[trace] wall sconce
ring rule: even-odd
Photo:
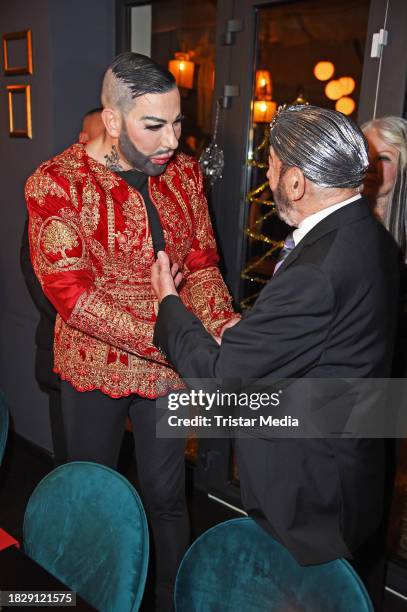
[[[254,102],[253,117],[253,123],[270,123],[273,118],[277,108],[277,102],[270,100],[258,100]]]
[[[259,100],[272,100],[272,81],[270,72],[266,70],[256,70],[256,76],[255,97]]]
[[[329,61],[319,61],[314,67],[314,77],[321,81],[325,81],[331,79],[334,73],[335,69],[334,64]]]
[[[190,57],[188,53],[184,53],[176,52],[175,55],[175,59],[169,61],[168,68],[175,78],[178,87],[186,89],[193,89],[194,66],[194,62],[190,61]]]

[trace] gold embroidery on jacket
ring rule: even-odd
[[[60,218],[56,217],[48,217],[42,225],[38,236],[40,250],[47,263],[53,268],[66,270],[70,269],[77,268],[84,256],[84,248],[83,241],[76,227],[68,221],[64,221]],[[78,248],[80,247],[80,256],[68,255],[66,251],[71,251]],[[60,255],[59,259],[51,260],[50,255]]]
[[[56,156],[58,160],[57,171],[58,175],[68,180],[69,184],[69,194],[70,200],[77,211],[79,208],[79,203],[77,185],[80,185],[83,181],[84,177],[86,176],[83,170],[83,165],[82,161],[78,156],[74,147],[65,155]]]
[[[115,253],[115,242],[116,238],[115,233],[115,219],[114,204],[113,199],[110,192],[106,192],[105,196],[106,196],[107,217],[108,231],[108,248],[109,254],[112,258]]]
[[[69,324],[80,329],[91,336],[95,336],[125,350],[130,353],[137,354],[136,345],[142,345],[148,354],[148,358],[165,364],[165,360],[152,343],[154,321],[135,319],[130,312],[126,311],[121,307],[117,307],[113,295],[101,290],[93,290],[82,294],[76,304],[69,320]],[[153,303],[148,310],[153,311]]]
[[[221,275],[217,267],[210,267],[195,272],[189,275],[182,291],[181,296],[183,300],[194,313],[198,315],[204,325],[210,333],[217,335],[225,322],[231,318],[232,306],[232,300]]]
[[[92,158],[88,157],[89,168],[92,174],[96,180],[105,192],[110,191],[119,185],[122,179],[113,172],[107,168],[102,164],[98,162]]]
[[[46,196],[50,195],[64,199],[69,201],[69,198],[63,188],[58,185],[52,177],[41,172],[42,166],[27,180],[25,191],[26,198],[33,198],[40,206],[44,205]]]
[[[150,197],[153,203],[155,204],[161,220],[166,245],[166,249],[172,262],[176,263],[182,267],[187,254],[191,249],[193,233],[193,223],[190,210],[187,215],[180,215],[180,211],[176,201],[175,201],[160,191],[159,184],[151,183],[150,190]],[[177,236],[177,242],[172,238]],[[173,190],[171,186],[171,194]],[[183,211],[187,210],[184,207]]]
[[[85,236],[90,236],[94,233],[98,226],[100,215],[99,211],[100,201],[100,195],[96,187],[92,182],[88,175],[82,194],[82,208],[80,214],[80,220],[83,230]]]
[[[118,258],[123,269],[123,262],[128,273],[127,278],[129,283],[139,282],[145,280],[144,271],[141,275],[140,261],[145,261],[147,266],[152,265],[154,261],[153,245],[151,235],[149,228],[147,212],[142,196],[133,188],[129,186],[127,199],[123,202],[122,207],[123,214],[125,221],[125,227],[124,232],[116,235],[119,251]],[[133,256],[136,251],[137,258]]]
[[[152,344],[157,303],[150,284],[150,270],[155,257],[146,210],[141,195],[110,170],[87,156],[82,145],[77,144],[41,166],[28,182],[26,191],[30,216],[29,232],[34,268],[42,283],[48,273],[63,273],[81,268],[92,274],[94,283],[78,300],[67,323],[57,316],[54,341],[55,370],[78,389],[85,391],[97,388],[115,398],[135,393],[151,398],[182,386],[179,376]],[[205,237],[206,229],[210,230],[209,217],[199,211],[201,207],[206,208],[196,161],[179,154],[162,176],[149,179],[152,199],[159,213],[168,251],[172,260],[185,268],[186,281],[181,297],[209,329],[216,331],[233,313],[229,310],[230,298],[216,267],[191,273],[183,264],[191,249],[204,250],[214,243],[212,233]],[[69,201],[74,188],[76,201]],[[141,349],[142,357],[133,351]],[[197,219],[205,228],[197,227]],[[52,222],[59,222],[50,228]]]

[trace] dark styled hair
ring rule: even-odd
[[[165,93],[175,88],[176,84],[174,76],[166,69],[144,55],[131,52],[125,52],[118,55],[113,61],[107,70],[104,78],[102,90],[102,103],[104,107],[110,106],[114,106],[118,108],[123,112],[127,112],[136,98],[147,94],[154,94]]]
[[[168,70],[144,55],[130,52],[125,52],[120,54],[115,58],[110,67],[115,77],[128,86],[131,92],[132,99],[146,94],[159,93],[164,93],[176,87],[175,78]]]

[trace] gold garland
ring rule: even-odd
[[[247,228],[245,229],[245,233],[250,239],[265,243],[272,246],[262,256],[249,262],[241,272],[241,278],[253,282],[264,285],[268,283],[269,277],[264,278],[252,273],[264,261],[277,250],[281,248],[283,242],[274,240],[256,229],[263,226],[264,221],[276,213],[275,202],[271,199],[262,199],[259,195],[269,188],[269,182],[265,181],[258,186],[248,192],[246,199],[249,205],[264,205],[270,207],[268,211]],[[247,161],[248,166],[263,170],[268,168],[268,164],[263,162],[259,161],[258,157],[268,149],[269,129],[266,129],[262,141],[255,149],[253,153],[253,157]],[[241,308],[246,309],[251,308],[252,303],[257,297],[259,292],[244,298],[241,302]]]
[[[283,247],[284,242],[274,240],[260,231],[256,231],[256,228],[262,225],[267,218],[277,213],[274,201],[271,199],[263,199],[258,196],[264,192],[269,186],[268,180],[248,192],[246,199],[249,205],[262,205],[270,207],[270,210],[245,229],[245,233],[250,239],[262,242],[271,246],[264,255],[249,262],[241,273],[241,278],[246,280],[264,285],[268,283],[269,277],[262,278],[257,275],[251,274],[260,264],[277,250]],[[270,127],[276,121],[278,114],[288,105],[280,106],[270,126],[266,128],[261,143],[254,149],[252,157],[247,160],[247,166],[261,170],[268,169],[268,164],[260,160],[266,150],[268,153]],[[255,301],[260,292],[258,292],[245,298],[241,302],[241,309],[247,309],[251,307],[251,303]],[[300,90],[296,99],[292,103],[293,105],[300,104],[308,105],[309,103],[305,98],[302,91]]]

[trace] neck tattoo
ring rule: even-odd
[[[110,154],[103,155],[106,161],[106,167],[112,171],[117,172],[123,171],[123,168],[120,162],[120,159],[119,154],[115,145],[112,145],[111,151]]]

